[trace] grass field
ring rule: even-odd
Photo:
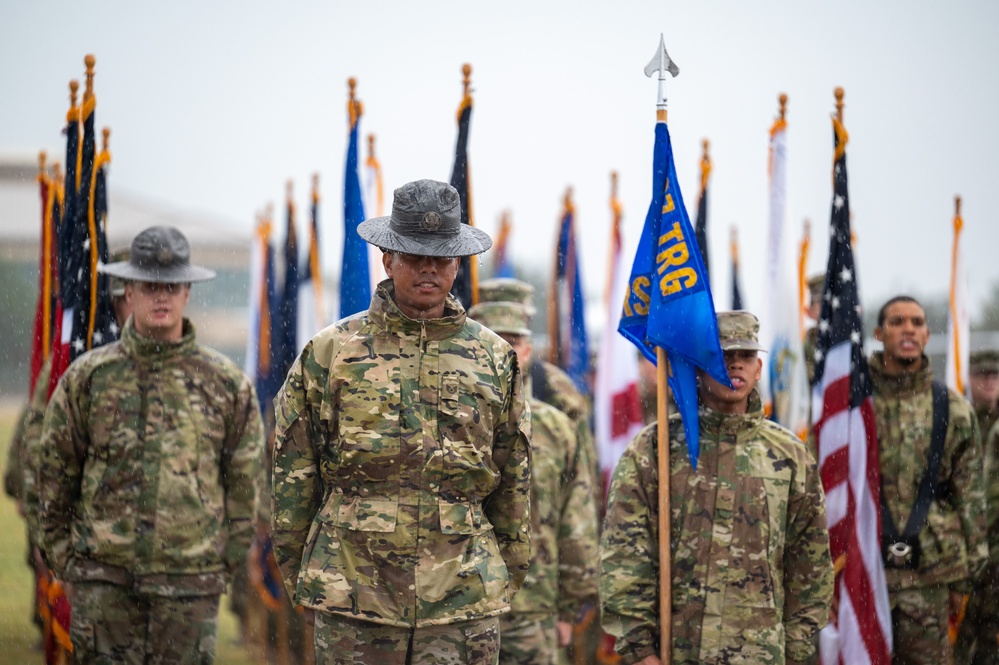
[[[30,664],[44,662],[43,654],[35,648],[39,638],[39,632],[30,620],[33,586],[32,574],[26,564],[26,536],[24,523],[17,511],[15,502],[4,494],[0,499],[0,596],[0,660],[5,663]],[[264,662],[263,658],[251,656],[244,648],[233,643],[238,631],[236,618],[227,610],[227,599],[223,598],[220,620],[217,665],[256,665]],[[15,408],[3,405],[0,409],[0,465],[6,466],[7,452],[17,413]]]

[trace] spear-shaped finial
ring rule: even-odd
[[[733,262],[737,267],[739,263],[738,234],[737,227],[733,224],[730,229],[730,251]]]
[[[567,210],[573,210],[572,197],[573,189],[570,185],[566,189],[564,197],[564,205]]]
[[[836,99],[836,118],[841,124],[843,121],[843,110],[844,106],[843,99],[845,93],[843,87],[837,87],[834,91],[834,95]]]
[[[373,133],[369,133],[367,137],[368,149],[369,157],[373,157],[375,154],[375,136]]]
[[[955,195],[955,216],[960,217],[961,213],[962,197],[959,195]]]
[[[74,79],[69,82],[70,95],[71,109],[77,107],[77,97],[79,85],[78,81]]]
[[[709,147],[710,143],[708,139],[702,139],[702,147],[703,151],[702,156],[702,161],[710,160],[709,153]]]
[[[61,182],[63,176],[61,169],[61,163],[57,161],[52,164],[50,173],[54,181],[58,183]]]
[[[102,152],[107,152],[109,147],[109,138],[111,131],[109,127],[104,127],[102,130]]]
[[[659,72],[658,80],[659,82],[657,108],[657,121],[666,122],[666,117],[667,100],[665,93],[665,87],[666,73],[669,72],[674,78],[679,74],[679,70],[677,66],[671,59],[666,50],[663,36],[661,32],[659,46],[655,55],[645,68],[645,72],[646,76],[651,77],[654,73]]]
[[[83,100],[85,102],[93,96],[93,81],[94,75],[95,57],[91,54],[87,54],[84,59],[86,70],[86,79],[85,90]]]
[[[611,181],[611,195],[612,199],[616,199],[618,192],[618,175],[617,171],[611,171],[610,175]]]
[[[290,178],[286,183],[286,199],[289,204],[291,204],[293,200],[293,182]]]
[[[778,98],[779,104],[779,120],[785,120],[786,116],[786,109],[788,98],[787,94],[781,93]]]
[[[39,177],[44,176],[46,172],[46,167],[47,153],[44,151],[40,151],[38,155]]]
[[[463,95],[467,97],[470,93],[470,77],[472,69],[471,65],[468,63],[462,64],[463,84]]]

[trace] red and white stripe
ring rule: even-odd
[[[825,491],[831,553],[834,561],[845,555],[843,572],[837,579],[835,594],[839,601],[838,621],[821,632],[822,661],[824,665],[839,663],[853,665],[890,663],[892,645],[891,616],[880,544],[880,468],[872,399],[868,394],[858,407],[850,408],[852,343],[848,340],[832,347],[826,355],[823,379],[813,390],[813,415],[822,481]]]

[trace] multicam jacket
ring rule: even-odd
[[[511,613],[504,618],[513,621],[535,621],[555,614],[562,621],[573,622],[584,601],[597,597],[597,531],[598,521],[589,468],[583,451],[578,447],[571,420],[565,414],[546,403],[533,399],[530,403],[533,435],[531,439],[532,461],[531,477],[532,493],[532,554],[530,567],[521,589],[513,600]]]
[[[228,572],[243,561],[253,534],[262,447],[262,428],[257,400],[250,380],[230,359],[196,343],[194,327],[185,319],[181,342],[163,343],[138,335],[130,318],[124,327],[121,340],[83,355],[64,374],[50,400],[37,450],[38,544],[57,576],[68,581],[98,580],[131,585],[144,592],[169,596],[208,595],[223,592]]]
[[[806,662],[814,656],[818,631],[828,621],[833,585],[833,571],[829,553],[823,492],[813,454],[791,432],[764,418],[758,394],[754,391],[747,414],[727,415],[702,407],[700,411],[700,454],[696,472],[689,464],[681,419],[674,415],[670,420],[672,596],[672,657],[675,664],[744,662],[774,664]],[[602,533],[600,590],[604,629],[618,637],[616,647],[625,665],[659,653],[657,426],[649,425],[629,445],[615,471]]]
[[[277,558],[293,602],[314,609],[397,626],[447,624],[506,612],[528,569],[530,550],[530,414],[515,353],[500,337],[468,318],[458,301],[448,296],[443,318],[423,321],[407,318],[395,305],[393,284],[387,280],[378,285],[369,310],[343,320],[318,334],[302,351],[277,399],[271,531]]]
[[[950,391],[948,428],[938,481],[942,491],[930,506],[926,523],[919,536],[921,553],[918,570],[886,569],[886,579],[890,591],[945,583],[954,591],[969,592],[973,578],[980,572],[988,557],[982,463],[983,457],[977,421],[969,404],[957,393]],[[895,376],[886,374],[882,352],[875,352],[869,362],[873,391],[873,401],[879,446],[882,492],[898,531],[902,531],[911,512],[929,459],[932,425],[932,369],[924,356],[920,370]]]

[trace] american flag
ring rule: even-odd
[[[839,601],[837,621],[822,631],[822,664],[889,663],[892,641],[890,612],[884,568],[881,556],[880,469],[869,372],[863,349],[861,314],[851,239],[845,151],[848,136],[840,121],[834,117],[834,193],[831,212],[830,247],[815,356],[816,383],[813,389],[812,417],[826,502],[831,554],[838,572],[834,594]]]

